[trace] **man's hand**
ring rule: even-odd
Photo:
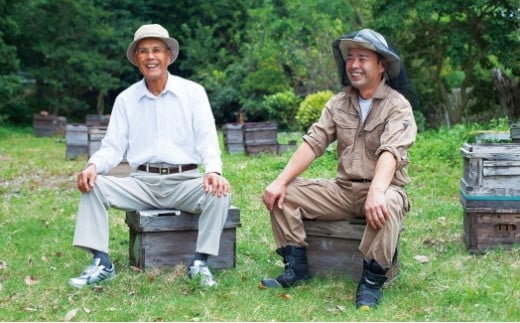
[[[279,181],[275,180],[267,187],[265,191],[262,199],[267,209],[272,213],[275,203],[278,202],[277,205],[281,210],[284,200],[286,193],[286,186]]]
[[[95,164],[90,163],[78,176],[77,181],[77,185],[78,189],[82,192],[90,192],[94,186],[95,181],[97,176],[97,170]]]
[[[223,177],[219,174],[212,172],[205,174],[203,182],[204,190],[206,193],[209,192],[213,195],[219,196],[230,194],[231,190],[229,182]]]
[[[367,223],[374,229],[381,229],[385,224],[386,220],[390,215],[387,209],[384,191],[376,188],[370,188],[369,192],[368,192],[365,204],[365,215]]]

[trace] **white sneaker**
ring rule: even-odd
[[[91,264],[83,271],[79,277],[71,278],[69,279],[68,284],[74,287],[79,288],[89,285],[100,283],[100,282],[113,279],[115,276],[115,268],[114,264],[110,264],[112,265],[110,269],[108,269],[104,266],[100,264],[100,258],[94,258]]]
[[[217,282],[215,281],[213,276],[206,262],[199,260],[195,260],[192,265],[188,266],[188,278],[193,279],[200,276],[201,285],[210,287],[217,286]]]

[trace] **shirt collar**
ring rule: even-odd
[[[176,86],[175,88],[174,76],[172,75],[168,72],[168,77],[167,82],[165,86],[165,89],[161,92],[161,96],[164,93],[168,92],[172,92],[174,94],[180,90]],[[139,89],[138,94],[138,98],[140,99],[146,96],[150,97],[154,97],[148,90],[146,86],[146,83],[144,78],[143,78],[139,81],[138,85]]]
[[[371,99],[382,99],[386,98],[388,85],[386,85],[386,76],[379,84]],[[351,97],[355,97],[359,96],[357,89],[351,86],[347,86],[344,91],[345,91],[346,95],[350,96]]]

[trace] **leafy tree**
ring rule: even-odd
[[[178,64],[178,73],[200,82],[206,87],[214,112],[217,122],[221,123],[237,118],[236,113],[240,110],[237,99],[240,91],[240,73],[232,62],[241,60],[239,49],[244,43],[244,31],[247,19],[247,9],[252,5],[252,1],[236,0],[238,1],[216,0],[212,1],[199,0],[195,1],[182,1],[177,12],[179,16],[176,26],[172,26],[170,30],[179,30],[178,34],[181,49]]]
[[[490,55],[496,56],[499,62],[506,65],[515,62],[518,67],[518,49],[520,42],[518,31],[520,22],[518,4],[518,0],[478,0],[470,2],[459,0],[455,1],[405,0],[382,0],[377,2],[373,12],[381,13],[376,17],[374,25],[377,29],[390,36],[404,55],[410,74],[414,76],[417,85],[423,98],[423,110],[429,115],[439,115],[437,106],[441,106],[447,125],[461,122],[463,117],[471,102],[483,91],[477,90],[472,91],[478,82],[478,78],[483,75],[480,70],[490,71],[494,64]],[[487,72],[487,89],[491,87],[491,74]]]
[[[112,1],[66,0],[42,1],[33,0],[18,5],[19,19],[23,27],[20,39],[23,67],[36,78],[38,92],[36,98],[38,102],[36,109],[45,109],[56,115],[61,114],[69,115],[73,113],[88,112],[93,105],[98,114],[103,113],[105,108],[104,100],[109,91],[123,87],[121,75],[132,72],[132,68],[124,58],[126,47],[137,24],[128,18],[129,14],[124,8],[116,8],[109,6],[116,2],[122,5],[129,5],[130,1]]]
[[[0,5],[0,123],[7,122],[14,122],[25,114],[23,100],[23,80],[19,73],[20,71],[16,45],[13,39],[19,32],[19,28],[18,24],[12,16],[12,9],[13,1],[0,0]]]
[[[268,118],[268,113],[264,110],[261,102],[264,96],[292,89],[297,95],[302,96],[321,90],[339,88],[339,83],[331,51],[331,44],[334,39],[356,24],[356,14],[353,8],[343,1],[325,1],[319,0],[310,2],[294,1],[264,1],[260,7],[249,9],[249,21],[247,25],[245,38],[246,44],[240,48],[242,60],[233,63],[241,66],[233,70],[243,73],[240,77],[242,81],[239,85],[241,90],[239,100],[241,107],[251,121],[261,121]]]

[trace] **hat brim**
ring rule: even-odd
[[[171,53],[171,57],[170,61],[168,65],[170,65],[177,59],[179,52],[179,44],[177,40],[173,38],[169,37],[168,38],[158,37],[146,37],[136,40],[135,40],[128,46],[126,55],[128,60],[134,65],[137,65],[135,61],[134,56],[136,49],[136,47],[139,42],[140,41],[144,39],[151,38],[155,38],[160,39],[165,42],[168,48],[170,49]]]
[[[356,48],[367,49],[375,52],[380,54],[386,59],[387,63],[386,71],[389,77],[392,78],[398,76],[400,72],[400,58],[394,53],[388,50],[385,50],[380,48],[376,48],[373,44],[362,41],[360,41],[349,39],[339,39],[339,48],[344,61],[346,61],[350,49]]]

